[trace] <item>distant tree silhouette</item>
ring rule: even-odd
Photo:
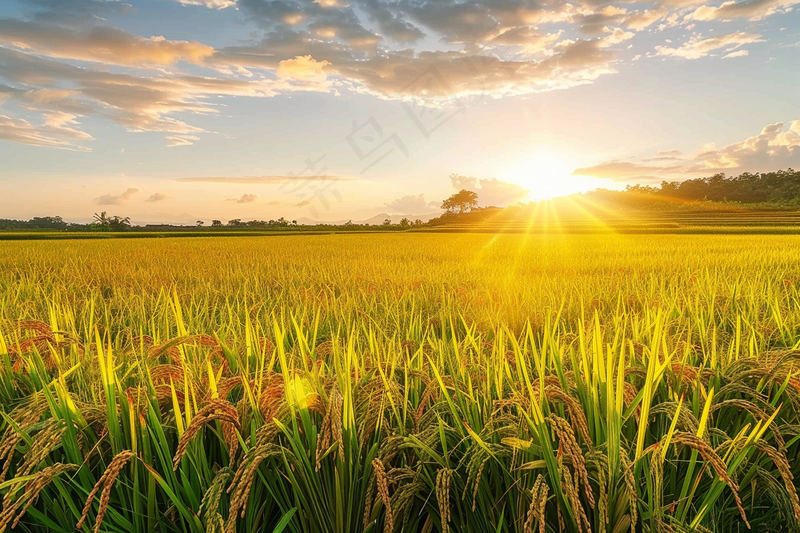
[[[29,222],[38,228],[49,229],[66,229],[68,225],[60,216],[48,216],[44,217],[33,217]]]
[[[94,213],[93,217],[94,223],[101,227],[105,228],[110,226],[109,218],[106,211],[102,211],[100,214]]]
[[[477,208],[478,202],[478,196],[475,192],[463,189],[442,202],[441,208],[449,213],[462,213],[469,212]]]
[[[94,222],[91,226],[100,231],[112,231],[116,232],[125,231],[131,228],[131,222],[129,217],[112,216],[108,216],[106,211],[103,211],[99,214],[95,213],[93,216]]]
[[[790,169],[764,173],[743,173],[738,176],[726,176],[723,172],[708,177],[696,178],[678,182],[663,181],[660,187],[655,187],[638,185],[627,188],[626,192],[648,197],[692,201],[702,201],[750,203],[800,204],[800,172]]]

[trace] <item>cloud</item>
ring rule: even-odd
[[[128,200],[136,194],[141,191],[137,188],[132,187],[121,193],[116,195],[110,194],[105,194],[95,199],[96,203],[100,205],[118,205],[123,203]]]
[[[331,64],[327,61],[318,62],[309,55],[305,56],[299,56],[293,59],[284,60],[279,63],[277,71],[277,75],[282,78],[303,81],[312,81],[323,82],[327,77],[325,71],[325,67]]]
[[[371,21],[377,23],[381,34],[398,43],[414,43],[425,37],[425,33],[421,29],[411,22],[403,19],[401,15],[383,3],[377,2],[365,2],[360,5],[368,15]],[[334,0],[333,5],[337,5]]]
[[[685,168],[681,166],[667,166],[645,165],[637,163],[622,161],[611,161],[589,167],[579,168],[573,171],[572,175],[581,176],[590,176],[605,179],[609,179],[616,182],[627,182],[648,183],[661,181],[660,175],[672,172],[682,172]]]
[[[737,19],[760,20],[776,13],[783,13],[791,11],[792,7],[800,2],[799,0],[746,0],[741,2],[731,1],[727,1],[718,6],[702,6],[697,8],[688,18],[693,20],[704,21],[720,20],[729,21]]]
[[[389,214],[422,214],[430,211],[431,203],[426,202],[424,193],[417,195],[408,195],[384,204],[389,210]]]
[[[147,38],[133,35],[118,28],[106,26],[94,26],[86,30],[76,30],[52,24],[11,19],[0,19],[0,43],[27,51],[55,58],[94,62],[113,65],[138,66],[170,65],[180,61],[196,64],[200,64],[215,52],[213,48],[195,41],[173,41],[157,36]]]
[[[743,171],[756,171],[800,166],[800,120],[795,120],[791,122],[779,122],[764,127],[760,133],[742,141],[717,149],[713,145],[707,147],[695,157],[697,164],[696,169],[702,171],[716,171],[728,169],[739,169]]]
[[[75,128],[78,123],[75,115],[62,112],[51,112],[43,115],[42,124],[37,126],[24,119],[13,118],[6,115],[0,115],[0,140],[17,142],[42,147],[56,148],[66,150],[88,152],[89,148],[74,141],[93,140],[92,136]]]
[[[178,2],[184,5],[191,6],[202,6],[211,9],[215,9],[219,10],[228,8],[236,5],[236,0],[172,0]]]
[[[626,14],[622,21],[625,26],[635,31],[641,31],[646,29],[655,23],[664,18],[669,14],[669,9],[667,5],[663,5],[654,9],[630,12]]]
[[[69,25],[78,25],[97,20],[102,20],[111,15],[123,14],[134,10],[130,3],[114,0],[26,0],[23,7],[37,20],[52,22]]]
[[[16,89],[9,101],[30,110],[36,110],[43,113],[58,111],[79,116],[96,116],[114,121],[130,131],[168,132],[170,146],[186,145],[192,139],[185,136],[203,133],[203,129],[188,123],[183,119],[187,114],[218,114],[218,107],[207,100],[220,96],[272,97],[284,91],[307,90],[328,91],[325,85],[312,82],[295,83],[286,80],[262,78],[250,80],[227,75],[212,77],[183,73],[163,73],[155,77],[138,71],[124,72],[98,67],[81,67],[23,51],[0,46],[0,79],[5,79],[23,89]],[[41,129],[39,137],[47,137],[47,132]]]
[[[419,26],[431,33],[439,34],[444,42],[455,44],[482,45],[505,28],[522,26],[534,27],[550,23],[565,23],[580,11],[575,4],[565,2],[553,3],[540,3],[521,1],[468,0],[463,2],[435,0],[403,0],[395,3],[388,3],[396,16]],[[361,4],[368,3],[372,0],[359,0]]]
[[[495,206],[499,207],[511,205],[522,200],[531,192],[520,185],[499,180],[495,178],[489,179],[482,179],[454,174],[451,178],[452,185],[455,190],[467,189],[477,193],[479,206]]]
[[[304,200],[300,202],[296,204],[295,203],[295,207],[303,207],[307,206],[311,204],[311,201],[307,200]]]
[[[146,202],[155,203],[160,202],[167,199],[169,197],[168,196],[162,193],[154,193],[146,199]]]
[[[605,48],[616,45],[634,38],[635,34],[634,32],[626,31],[621,28],[611,28],[605,27],[603,30],[605,34],[605,38],[601,42],[601,46]]]
[[[200,140],[200,137],[193,135],[178,135],[174,136],[165,136],[165,140],[168,140],[167,148],[186,146],[190,146],[194,144],[193,140],[194,141]]]
[[[234,202],[238,204],[254,203],[257,200],[258,196],[253,194],[243,194],[240,198],[236,199],[229,199],[225,201],[230,202]]]
[[[363,56],[345,48],[313,40],[307,33],[284,30],[269,35],[257,46],[222,48],[209,62],[216,65],[249,69],[259,68],[278,69],[282,61],[294,60],[302,54],[312,57],[316,63],[329,63],[324,69],[328,80],[334,77],[344,81],[353,90],[365,92],[384,98],[414,99],[421,98],[436,102],[448,101],[456,97],[518,95],[571,87],[591,82],[601,76],[615,72],[613,65],[618,57],[612,46],[623,38],[614,30],[603,37],[573,40],[559,40],[560,33],[534,37],[536,57],[519,57],[532,43],[527,42],[514,46],[518,53],[506,59],[497,54],[482,54],[471,48],[465,51],[437,50],[385,50],[380,53]]]
[[[749,51],[745,49],[741,49],[730,53],[724,56],[723,55],[723,59],[729,59],[734,58],[745,57],[749,55]]]
[[[655,183],[665,180],[680,180],[723,172],[755,172],[800,167],[800,119],[789,122],[780,122],[764,127],[761,132],[742,141],[719,148],[712,144],[702,147],[679,164],[663,165],[653,165],[619,160],[602,163],[594,166],[576,169],[572,174],[606,178],[617,182],[630,183]],[[656,157],[647,161],[665,160],[674,158]]]
[[[662,56],[668,56],[681,57],[687,59],[697,59],[702,58],[719,49],[725,48],[727,53],[729,53],[744,45],[749,44],[763,42],[760,35],[744,32],[737,32],[704,39],[698,36],[693,37],[687,42],[677,48],[665,46],[656,46],[657,55]]]
[[[310,176],[256,176],[234,177],[187,177],[174,179],[177,181],[182,182],[203,183],[238,184],[282,184],[299,180],[308,181],[349,181],[352,179],[326,175],[312,175]]]
[[[682,152],[678,150],[666,150],[662,151],[658,151],[655,157],[642,160],[648,162],[671,161],[678,161],[682,159]]]
[[[699,0],[660,0],[651,6],[634,2],[489,0],[173,0],[185,5],[215,9],[236,8],[238,18],[259,28],[235,46],[215,46],[195,40],[177,40],[155,35],[139,35],[109,25],[109,18],[134,8],[123,2],[99,0],[28,0],[22,8],[23,19],[0,19],[0,79],[15,89],[3,92],[3,109],[17,107],[28,113],[66,113],[74,116],[73,131],[84,116],[109,120],[132,132],[163,132],[168,147],[188,146],[207,132],[192,122],[192,115],[220,113],[219,97],[270,98],[302,91],[340,94],[345,91],[441,107],[457,99],[525,95],[589,84],[622,68],[628,49],[641,46],[638,34],[706,19],[755,18],[769,13],[787,11],[800,0],[747,0],[708,7]],[[716,53],[727,58],[744,56],[742,46],[762,41],[758,34],[740,32],[709,38],[694,36],[656,47],[657,55],[695,59]],[[10,140],[66,149],[86,149],[74,140],[67,140],[63,131],[56,135],[26,114],[27,123],[16,123],[17,132],[3,134]],[[8,117],[24,115],[7,112]]]

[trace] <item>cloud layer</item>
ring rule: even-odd
[[[693,155],[686,158],[681,157],[679,152],[666,152],[666,156],[660,155],[643,163],[615,160],[588,167],[576,169],[572,174],[605,178],[624,183],[658,183],[664,180],[670,181],[710,175],[721,172],[732,173],[753,172],[800,167],[800,120],[772,124],[763,128],[761,132],[742,141],[718,148],[713,144],[707,145],[695,151]]]
[[[414,100],[429,106],[446,106],[468,97],[497,98],[574,87],[616,73],[636,58],[658,56],[679,60],[711,57],[741,58],[767,39],[760,33],[732,26],[738,21],[757,21],[789,12],[800,0],[746,0],[709,4],[702,0],[655,0],[648,4],[618,0],[607,3],[588,0],[351,0],[174,0],[189,10],[206,10],[222,19],[224,10],[237,9],[250,37],[216,46],[203,42],[204,32],[198,30],[197,39],[172,39],[156,34],[137,34],[111,24],[124,22],[132,7],[124,2],[99,0],[31,0],[23,5],[21,18],[0,20],[0,139],[44,147],[88,151],[94,138],[81,128],[85,118],[101,118],[133,132],[156,132],[163,135],[165,147],[190,147],[209,133],[195,123],[194,115],[220,113],[219,97],[267,98],[302,91],[340,94],[346,90],[386,99]],[[656,37],[671,28],[681,28],[678,40]],[[646,33],[661,44],[646,44],[640,36]]]

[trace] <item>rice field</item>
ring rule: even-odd
[[[2,242],[0,246],[0,531],[113,532],[474,533],[800,531],[800,239],[787,235],[557,235],[419,234],[397,234]]]

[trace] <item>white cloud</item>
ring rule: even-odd
[[[739,142],[717,149],[712,145],[696,156],[699,170],[739,169],[753,171],[778,168],[797,167],[800,163],[800,119],[788,123],[780,122],[765,126],[759,134]]]
[[[118,28],[106,26],[94,26],[87,30],[74,30],[58,25],[8,19],[0,19],[0,43],[20,49],[51,57],[126,66],[143,66],[168,65],[182,60],[197,65],[215,52],[213,48],[195,41],[172,41],[160,36],[155,36],[147,38],[133,35]]]
[[[800,0],[750,0],[698,7],[700,0],[666,0],[649,7],[629,2],[600,3],[593,1],[535,3],[521,0],[353,0],[349,2],[338,0],[172,0],[211,9],[239,8],[241,18],[260,27],[260,35],[238,45],[216,48],[201,42],[135,34],[105,24],[105,15],[131,9],[126,3],[95,0],[33,0],[29,20],[0,19],[0,78],[16,89],[2,92],[3,109],[16,106],[43,113],[62,112],[74,117],[56,133],[36,121],[6,123],[5,139],[65,149],[82,149],[64,128],[78,132],[77,121],[86,115],[111,120],[131,131],[163,132],[169,147],[187,146],[198,140],[204,129],[191,123],[191,115],[219,113],[218,97],[268,98],[301,90],[337,94],[347,90],[386,99],[415,100],[434,107],[458,97],[523,95],[584,85],[617,72],[622,64],[622,47],[633,49],[633,60],[651,57],[637,52],[639,32],[688,24],[695,19],[752,18],[789,9]],[[712,55],[730,58],[745,56],[744,45],[761,42],[761,35],[739,32],[715,37],[680,38],[656,48],[657,55],[696,59]]]
[[[74,127],[77,123],[76,116],[66,113],[58,112],[44,113],[42,124],[37,126],[24,119],[17,119],[4,115],[0,115],[0,140],[17,142],[36,146],[63,149],[73,151],[90,151],[87,147],[75,143],[75,141],[86,140],[93,140],[92,136]]]
[[[236,5],[236,0],[172,0],[178,2],[184,5],[191,6],[202,6],[211,9],[215,9],[219,10],[228,8]]]
[[[744,140],[719,148],[712,144],[703,147],[696,151],[694,155],[680,160],[680,152],[660,152],[658,156],[647,161],[651,162],[663,161],[662,165],[617,160],[575,170],[572,174],[605,178],[624,183],[655,183],[665,180],[678,180],[725,171],[736,172],[757,172],[800,167],[800,119],[789,122],[781,122],[765,126],[760,133]]]
[[[744,32],[737,32],[703,39],[700,35],[694,37],[677,48],[665,46],[656,46],[657,55],[662,56],[670,56],[681,57],[687,59],[697,59],[702,58],[720,49],[725,48],[728,54],[734,50],[744,45],[749,44],[763,42],[760,35]]]
[[[176,135],[172,136],[165,136],[165,140],[168,140],[167,148],[186,146],[190,146],[194,144],[193,140],[194,141],[200,140],[200,137],[193,135]]]
[[[783,13],[791,11],[793,6],[799,4],[800,0],[745,0],[740,2],[732,1],[727,1],[718,6],[708,6],[704,5],[697,8],[688,18],[700,21],[707,21],[718,20],[729,21],[737,19],[746,19],[754,21],[760,20],[777,13]]]
[[[282,78],[301,81],[324,82],[328,76],[325,72],[325,67],[331,64],[327,61],[318,62],[309,55],[305,56],[297,56],[296,58],[284,60],[279,63],[277,71],[277,75]]]
[[[723,56],[723,59],[729,59],[734,58],[745,57],[749,55],[749,51],[745,49],[742,49],[735,51]]]

